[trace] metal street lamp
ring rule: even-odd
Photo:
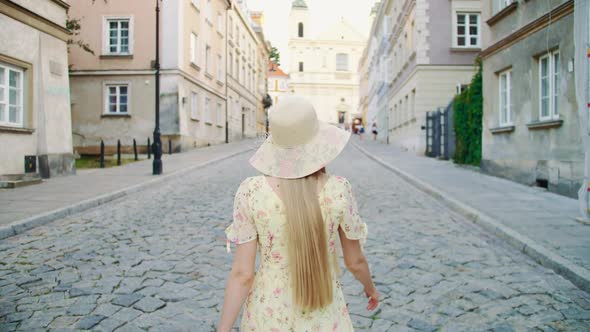
[[[160,132],[160,113],[160,74],[159,51],[159,14],[160,10],[159,3],[160,0],[156,0],[156,54],[154,68],[155,66],[155,96],[156,94],[155,103],[155,127],[153,135],[153,142],[152,149],[154,154],[153,167],[153,175],[157,175],[162,174],[162,162],[161,158],[162,154],[162,146]]]

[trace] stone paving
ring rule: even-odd
[[[256,173],[246,163],[248,155],[240,155],[99,207],[37,228],[0,242],[0,331],[68,330],[89,329],[100,331],[213,331],[219,316],[225,281],[232,258],[226,253],[223,230],[230,221],[233,195],[242,179]],[[367,312],[361,286],[346,271],[342,279],[356,330],[384,331],[590,331],[590,295],[578,289],[569,282],[466,221],[349,146],[328,171],[350,178],[362,213],[369,227],[369,238],[365,249],[378,287],[384,296],[377,312]]]

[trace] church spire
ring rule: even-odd
[[[304,0],[294,0],[292,4],[292,8],[297,8],[306,9],[308,8],[307,5]]]

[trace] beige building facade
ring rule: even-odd
[[[269,106],[270,98],[268,94],[268,87],[267,83],[268,77],[267,67],[269,62],[270,50],[270,43],[266,39],[262,28],[264,21],[264,16],[263,12],[250,12],[251,21],[252,21],[251,25],[257,36],[257,48],[255,68],[255,80],[254,84],[256,92],[257,103],[256,110],[256,131],[258,135],[262,134],[266,132],[267,118],[267,111]]]
[[[278,106],[283,97],[291,94],[290,86],[290,82],[289,75],[284,72],[280,67],[280,66],[272,62],[269,62],[268,69],[268,92],[272,100],[273,106]]]
[[[45,178],[63,174],[70,174],[75,172],[72,144],[67,53],[67,41],[70,37],[70,33],[66,26],[68,4],[60,0],[0,0],[0,144],[2,152],[0,158],[0,180],[5,178],[16,179],[27,173],[35,176],[40,175]],[[25,156],[30,156],[29,169],[25,170]]]
[[[357,68],[365,43],[365,37],[358,32],[353,26],[343,19],[326,31],[315,35],[309,19],[309,9],[304,0],[295,0],[292,4],[290,16],[290,37],[288,46],[290,57],[289,73],[290,77],[290,87],[293,93],[308,99],[314,106],[320,120],[342,126],[346,123],[350,123],[352,119],[362,115],[357,114],[359,93],[359,79]]]
[[[457,88],[470,82],[475,71],[474,62],[476,56],[481,50],[481,2],[477,0],[453,0],[449,1],[427,0],[383,0],[380,5],[371,30],[371,38],[368,42],[368,69],[369,80],[368,87],[368,123],[377,122],[379,128],[381,140],[389,139],[389,143],[423,155],[426,146],[425,133],[421,128],[425,123],[426,112],[447,106],[457,92]]]
[[[81,18],[81,28],[80,38],[88,41],[95,54],[91,54],[80,49],[73,49],[70,59],[71,64],[73,132],[76,150],[80,153],[96,153],[101,140],[108,146],[114,146],[119,139],[123,145],[131,145],[134,138],[143,144],[153,133],[155,121],[155,86],[153,65],[155,57],[155,6],[147,6],[142,0],[131,0],[123,2],[112,1],[80,2],[73,5],[70,16]],[[224,0],[201,1],[195,0],[173,0],[160,3],[160,59],[161,66],[160,121],[164,153],[168,148],[168,140],[172,141],[172,151],[180,151],[200,146],[222,143],[225,139],[226,87],[226,18],[229,2]]]
[[[228,82],[227,97],[228,107],[229,141],[250,137],[255,137],[257,133],[257,123],[256,112],[259,101],[256,88],[257,82],[256,67],[258,63],[257,53],[259,40],[251,25],[251,19],[246,10],[245,3],[233,3],[228,13],[228,31],[227,35],[228,47],[228,73],[227,78]]]

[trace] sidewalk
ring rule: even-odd
[[[76,175],[52,178],[45,180],[40,184],[12,189],[0,189],[0,239],[12,236],[31,228],[96,206],[145,188],[163,181],[170,176],[176,176],[253,149],[256,144],[256,140],[245,140],[238,142],[196,149],[181,153],[162,156],[163,166],[163,174],[158,176],[152,175],[152,160],[145,160],[117,167],[101,169],[83,170]]]
[[[442,161],[431,158],[417,156],[413,153],[405,152],[393,146],[367,140],[360,141],[354,136],[353,144],[362,152],[404,178],[411,183],[441,201],[447,206],[502,238],[540,263],[554,270],[584,290],[590,291],[590,226],[577,222],[578,205],[576,200],[500,178],[487,175],[454,164],[450,161]]]

